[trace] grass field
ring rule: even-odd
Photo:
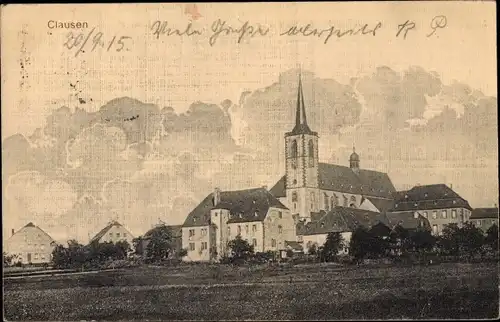
[[[145,267],[94,274],[46,277],[34,277],[4,281],[4,311],[6,320],[162,320],[183,319],[206,320],[231,319],[418,319],[441,318],[494,318],[498,316],[499,296],[497,263],[483,264],[444,264],[432,266],[392,267],[343,267],[332,265],[306,265],[282,268],[258,267],[233,268],[228,266],[195,265],[174,267]]]

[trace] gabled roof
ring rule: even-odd
[[[213,195],[209,194],[187,217],[182,227],[187,227],[206,226],[210,224],[210,211],[213,209],[226,209],[230,211],[230,217],[227,223],[262,221],[264,220],[270,207],[285,209],[289,209],[264,188],[249,189],[234,191],[220,191],[220,201],[215,207],[213,204]]]
[[[366,197],[366,199],[372,203],[381,213],[384,213],[393,208],[394,204],[394,200],[390,199],[385,199],[369,197]]]
[[[450,188],[444,184],[432,184],[434,185],[416,186],[409,190],[396,192],[394,195],[395,201],[392,211],[423,210],[427,210],[449,208],[464,208],[472,210],[468,202]]]
[[[474,219],[491,218],[498,218],[499,216],[499,208],[476,208],[472,210],[472,213],[470,219]]]
[[[326,234],[330,232],[345,232],[354,231],[359,225],[368,228],[368,229],[379,223],[388,224],[387,217],[383,214],[362,209],[342,207],[335,207],[334,209],[327,213],[321,218],[315,221],[312,221],[306,224],[300,222],[296,227],[297,235],[305,235]]]
[[[319,188],[322,190],[332,191],[384,198],[392,199],[392,195],[396,191],[389,177],[386,173],[370,170],[360,169],[355,172],[351,168],[344,166],[323,163],[319,163],[318,167],[319,175]],[[269,190],[273,195],[278,198],[286,196],[286,176],[284,176]]]
[[[387,216],[391,228],[398,225],[406,229],[416,229],[420,227],[430,230],[430,224],[427,218],[426,218],[419,213],[417,218],[415,218],[415,211],[406,211],[402,212],[387,212],[386,216]]]
[[[89,244],[93,242],[98,241],[113,227],[121,227],[124,229],[131,235],[125,227],[116,221],[111,221],[111,222],[95,235],[89,242]]]
[[[39,227],[35,225],[31,222],[30,222],[24,226],[12,235],[9,239],[13,236],[22,231],[26,228],[34,228],[38,230],[49,238],[52,242],[56,242],[55,241],[49,234]]]

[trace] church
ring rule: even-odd
[[[296,111],[296,121],[293,130],[285,134],[285,175],[271,188],[270,193],[289,208],[294,217],[304,222],[309,222],[314,215],[323,211],[327,212],[337,207],[346,207],[359,208],[382,213],[392,205],[395,189],[389,177],[386,173],[360,168],[360,158],[354,149],[349,159],[349,166],[321,163],[318,159],[318,133],[311,130],[307,122],[301,78],[299,76]]]

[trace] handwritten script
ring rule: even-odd
[[[155,21],[149,26],[153,39],[159,40],[171,37],[198,37],[203,40],[205,38],[211,47],[222,41],[232,41],[237,44],[248,42],[254,38],[271,36],[286,37],[306,37],[320,40],[323,44],[327,44],[331,41],[349,37],[375,37],[383,33],[404,41],[413,37],[417,37],[419,33],[428,38],[433,37],[439,38],[439,30],[446,28],[448,24],[447,16],[438,15],[429,18],[429,24],[418,27],[416,22],[411,20],[403,20],[395,25],[388,25],[381,21],[373,23],[361,23],[349,28],[343,28],[332,25],[322,26],[316,26],[311,23],[303,24],[299,23],[283,27],[282,30],[274,30],[264,25],[247,21],[232,24],[222,19],[217,19],[207,26],[203,26],[198,22],[191,21],[184,26],[174,26],[168,21]],[[94,52],[98,47],[107,52],[113,51],[118,52],[132,50],[133,39],[126,35],[106,35],[101,32],[97,32],[95,27],[89,32],[75,33],[69,32],[63,46],[69,50],[75,49],[75,57],[86,51]]]

